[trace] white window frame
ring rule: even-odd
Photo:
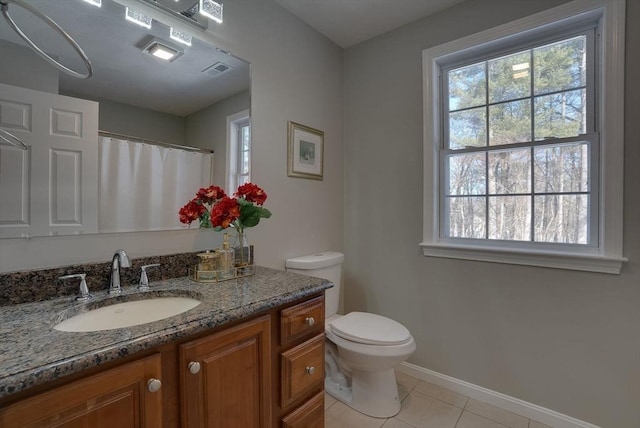
[[[623,179],[624,119],[624,44],[625,0],[575,0],[552,9],[423,51],[424,136],[423,239],[420,245],[425,256],[473,260],[619,274],[623,263],[627,261],[623,254]],[[600,191],[596,202],[598,209],[598,237],[596,246],[585,246],[556,244],[543,246],[519,242],[516,247],[505,241],[447,238],[442,235],[440,224],[440,182],[442,174],[439,158],[443,135],[441,109],[444,105],[440,91],[440,71],[443,66],[479,50],[501,48],[553,30],[580,24],[589,20],[599,20],[600,36],[597,47],[599,58],[596,65],[600,84],[596,89],[596,109],[600,112],[596,126],[600,134],[600,160],[591,168],[598,168]]]
[[[238,171],[239,163],[240,141],[239,132],[240,128],[248,124],[250,127],[250,110],[246,109],[227,117],[227,133],[226,156],[226,168],[227,174],[225,178],[225,186],[227,193],[232,194],[237,190],[239,173]],[[248,173],[250,178],[251,171]]]

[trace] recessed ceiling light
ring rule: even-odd
[[[177,54],[177,52],[167,47],[160,44],[156,44],[149,49],[149,53],[161,59],[169,61]]]
[[[152,55],[156,58],[160,59],[165,61],[172,62],[183,54],[183,53],[179,48],[172,46],[165,42],[154,38],[143,48],[143,52],[147,54]]]
[[[101,0],[83,0],[86,2],[95,6],[100,7],[101,7]]]
[[[222,0],[216,0],[218,1],[210,0],[199,0],[199,13],[213,20],[218,23],[223,23],[223,7]]]
[[[174,29],[176,28],[171,27],[170,30],[170,37],[171,39],[188,46],[191,46],[192,42],[192,37],[189,33],[178,30]]]
[[[126,11],[125,18],[129,21],[148,29],[150,29],[152,25],[152,18],[136,10],[126,7]]]

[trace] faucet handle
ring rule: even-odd
[[[83,274],[73,274],[61,276],[58,278],[61,280],[75,278],[81,278],[79,289],[79,293],[75,300],[77,301],[81,301],[85,302],[93,298],[90,295],[86,281],[86,274],[82,273]]]
[[[140,281],[138,287],[140,289],[145,290],[149,288],[149,282],[146,269],[161,266],[159,265],[161,264],[157,263],[155,264],[143,265],[141,268],[141,274]]]

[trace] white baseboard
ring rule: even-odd
[[[515,413],[542,423],[554,428],[601,428],[595,425],[531,403],[446,375],[410,363],[404,362],[396,370],[421,380],[429,382],[465,396],[485,402],[505,410]]]

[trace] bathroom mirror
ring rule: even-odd
[[[74,38],[93,63],[93,76],[88,79],[78,79],[60,72],[40,58],[17,35],[0,16],[0,83],[45,92],[94,101],[99,104],[98,129],[122,136],[139,138],[155,142],[200,148],[214,152],[213,180],[224,185],[225,176],[226,124],[224,120],[203,118],[202,112],[211,110],[223,105],[216,114],[227,116],[250,111],[250,68],[247,62],[222,51],[208,41],[203,27],[219,25],[198,16],[198,22],[192,22],[187,11],[197,5],[197,0],[104,0],[94,2],[87,0],[24,0],[51,18]],[[65,41],[43,22],[14,4],[10,4],[9,12],[21,29],[44,50],[72,69],[82,71],[83,65],[79,56]],[[127,8],[132,9],[138,5],[153,17],[151,29],[125,19]],[[179,52],[174,60],[164,61],[152,56],[152,49],[158,44],[165,45]],[[172,29],[179,33],[189,33],[192,37],[189,46],[171,37]],[[191,122],[198,122],[199,132],[192,132],[189,127]],[[37,231],[30,236],[63,234]],[[29,185],[33,189],[43,185],[32,180]],[[134,230],[158,230],[154,228]],[[102,3],[99,7],[91,3]],[[217,128],[212,131],[214,121]]]

